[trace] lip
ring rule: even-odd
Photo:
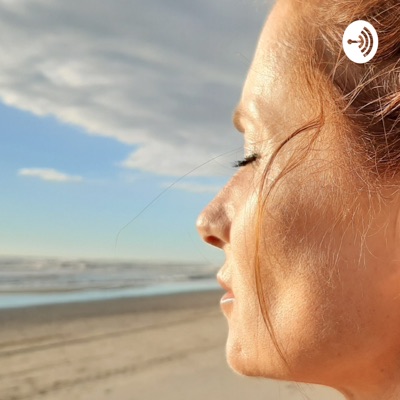
[[[232,292],[232,290],[231,288],[225,280],[224,281],[222,277],[219,272],[217,276],[217,280],[219,284],[224,290],[228,292]]]
[[[221,306],[233,303],[235,301],[235,297],[231,288],[229,284],[224,280],[220,274],[217,275],[217,280],[219,284],[227,293],[221,298],[220,302]]]

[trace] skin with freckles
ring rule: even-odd
[[[221,305],[230,327],[226,349],[229,365],[239,374],[327,385],[339,390],[349,399],[399,399],[400,377],[400,200],[397,190],[386,190],[384,198],[368,191],[358,175],[349,169],[345,159],[347,142],[342,140],[345,128],[328,101],[324,104],[326,123],[301,164],[280,179],[268,197],[262,212],[259,216],[260,199],[264,199],[271,184],[291,161],[298,156],[311,140],[311,132],[303,133],[289,142],[275,160],[263,188],[264,171],[274,150],[289,134],[309,121],[321,105],[318,97],[307,90],[301,74],[301,61],[297,15],[304,11],[300,3],[292,0],[278,0],[262,31],[254,59],[249,71],[235,117],[235,124],[244,136],[246,155],[257,154],[256,160],[241,168],[198,218],[198,228],[203,240],[225,251],[226,261],[219,273],[219,278],[235,298]],[[259,267],[265,304],[261,304],[256,288],[256,252],[259,256]],[[263,318],[261,307],[266,308],[274,335],[285,360],[280,355]]]

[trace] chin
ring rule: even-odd
[[[240,375],[251,377],[259,377],[280,380],[292,380],[292,378],[285,363],[276,350],[271,348],[267,353],[265,349],[261,350],[257,349],[251,341],[233,341],[229,336],[226,346],[226,359],[229,366],[234,372]]]
[[[259,377],[264,376],[260,368],[259,364],[260,360],[257,360],[254,350],[248,350],[239,342],[233,342],[228,338],[226,346],[226,359],[229,366],[232,370],[238,374],[246,376]]]
[[[262,377],[263,375],[247,361],[242,359],[236,355],[232,355],[232,354],[227,352],[226,357],[228,365],[231,369],[232,370],[236,373],[243,376],[254,377]]]

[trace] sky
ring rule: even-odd
[[[260,30],[271,7],[271,3],[254,0],[69,0],[0,0],[0,194],[0,255],[65,257],[72,258],[116,258],[137,260],[217,263],[224,259],[222,252],[202,243],[195,228],[196,217],[234,173],[232,162],[243,157],[242,139],[232,126],[232,113],[240,98],[241,88],[251,62]]]

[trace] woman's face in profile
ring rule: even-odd
[[[261,188],[263,173],[274,149],[290,134],[313,118],[321,105],[307,89],[299,65],[301,47],[296,16],[303,12],[301,2],[279,0],[271,13],[261,34],[254,60],[251,66],[235,116],[235,124],[244,136],[245,156],[255,155],[231,180],[199,217],[198,228],[205,241],[221,248],[226,253],[226,261],[219,274],[219,279],[234,296],[220,304],[229,324],[227,359],[232,368],[242,374],[319,383],[339,388],[358,383],[368,391],[365,381],[372,385],[381,379],[396,360],[400,348],[397,344],[399,319],[398,266],[400,255],[396,245],[398,205],[389,201],[383,202],[373,195],[369,196],[361,181],[345,167],[346,143],[340,139],[340,119],[328,118],[311,150],[302,162],[280,179],[268,198],[261,219],[257,218]],[[265,183],[266,188],[293,158],[305,147],[308,137],[306,133],[289,142],[276,159]],[[290,375],[264,322],[256,289],[255,258],[257,252],[260,260],[259,268],[266,310],[276,339],[291,370]],[[326,116],[332,111],[324,104]]]

